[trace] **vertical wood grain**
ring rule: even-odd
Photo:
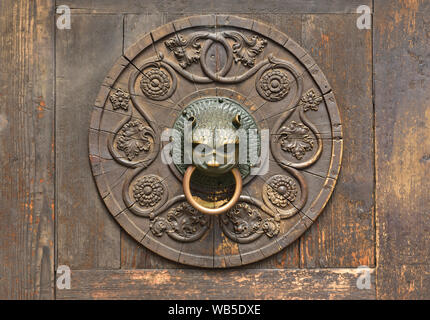
[[[50,299],[54,297],[54,119],[54,73],[53,0],[25,0],[21,1],[3,0],[0,3],[0,183],[0,299]]]
[[[370,30],[359,30],[356,25],[358,15],[322,14],[320,15],[305,15],[303,21],[303,34],[302,45],[315,60],[326,76],[332,88],[338,104],[343,124],[344,148],[341,170],[332,197],[318,219],[300,239],[301,251],[301,267],[306,268],[331,267],[356,267],[361,265],[374,266],[375,261],[374,190],[374,143],[372,85],[372,38]]]
[[[376,137],[376,202],[378,235],[377,240],[378,248],[377,289],[378,299],[428,299],[430,295],[430,160],[430,35],[430,2],[422,0],[405,0],[403,1],[375,1],[375,17],[374,34]]]
[[[123,34],[122,23],[123,19],[122,15],[96,15],[76,14],[72,13],[72,24],[70,30],[57,30],[56,38],[56,144],[58,223],[57,227],[58,245],[58,264],[64,264],[76,269],[109,268],[115,269],[120,267],[120,228],[109,213],[97,190],[90,167],[88,152],[88,132],[92,108],[104,78],[116,60],[122,53]]]

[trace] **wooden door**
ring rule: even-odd
[[[428,49],[423,40],[428,36],[426,16],[430,9],[425,1],[283,1],[216,1],[63,1],[71,10],[71,29],[59,29],[55,23],[63,12],[56,14],[54,1],[2,1],[0,7],[2,39],[1,62],[2,74],[0,125],[2,161],[0,298],[111,299],[202,299],[322,299],[429,298],[429,263],[427,227],[429,157],[427,133],[430,120],[426,103],[428,92]],[[311,180],[310,197],[327,192],[313,212],[310,203],[283,232],[290,235],[266,252],[262,243],[249,258],[246,254],[248,247],[217,236],[216,232],[194,244],[149,243],[144,240],[150,229],[149,219],[145,226],[123,214],[134,205],[119,201],[130,166],[120,167],[109,152],[109,135],[117,134],[131,118],[118,97],[124,97],[131,106],[136,96],[147,99],[148,95],[125,92],[129,83],[118,75],[124,70],[137,70],[145,59],[145,43],[172,59],[179,58],[163,44],[171,36],[178,36],[186,24],[199,32],[207,27],[239,27],[269,41],[286,46],[307,72],[314,75],[315,91],[329,111],[329,95],[335,95],[333,107],[339,112],[342,131],[335,129],[336,121],[328,116],[329,137],[323,129],[317,136],[337,152],[322,155],[319,170],[304,170],[304,176]],[[71,268],[71,289],[56,289],[55,272],[60,265]],[[161,123],[173,115],[168,105],[155,101],[160,108],[151,121]],[[362,5],[370,8],[371,28],[359,27],[360,16],[367,11],[356,11]],[[364,273],[361,267],[369,268],[371,283],[370,288],[359,287],[356,280]],[[212,265],[198,258],[186,258],[185,250],[207,256],[212,249]],[[197,90],[210,90],[194,81],[177,80],[176,86],[195,86]],[[240,91],[239,85],[215,84],[216,91]],[[171,100],[176,104],[186,93],[179,91]],[[339,161],[333,173],[329,173],[332,161]],[[102,114],[107,104],[112,108],[110,115]],[[251,70],[239,62],[235,69]],[[171,254],[173,245],[178,245],[176,257]],[[269,53],[262,50],[256,61]],[[267,243],[273,239],[264,234]],[[315,126],[325,126],[323,120]],[[255,190],[265,188],[261,183]]]

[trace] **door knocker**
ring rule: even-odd
[[[89,134],[90,158],[92,170],[100,195],[109,211],[125,231],[137,241],[162,256],[180,263],[209,268],[221,268],[248,264],[265,258],[283,249],[297,239],[318,217],[332,194],[340,168],[343,142],[340,116],[333,92],[324,75],[313,59],[292,39],[272,27],[257,21],[228,15],[203,15],[176,20],[145,35],[120,57],[104,80],[93,110]]]

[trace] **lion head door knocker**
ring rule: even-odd
[[[283,249],[297,239],[318,217],[331,195],[339,173],[342,153],[342,133],[340,117],[334,95],[325,77],[313,59],[294,41],[272,27],[256,21],[227,15],[209,15],[184,18],[163,26],[144,36],[119,59],[106,77],[96,101],[90,125],[90,158],[93,174],[100,194],[110,212],[126,232],[143,245],[162,256],[180,263],[204,267],[217,268],[243,265],[263,259]]]

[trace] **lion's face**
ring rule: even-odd
[[[198,99],[190,103],[184,109],[174,124],[174,128],[178,132],[178,136],[174,139],[176,146],[181,148],[180,159],[178,153],[175,164],[182,174],[191,162],[196,167],[201,175],[195,173],[195,179],[206,185],[217,186],[225,184],[229,185],[231,181],[224,174],[236,167],[240,170],[243,178],[249,174],[250,163],[247,158],[248,144],[252,143],[259,150],[260,141],[258,137],[250,139],[249,130],[259,131],[255,121],[248,111],[232,98],[211,96]]]
[[[232,117],[232,114],[220,110],[215,114],[209,110],[199,114],[198,117],[192,117],[188,120],[193,124],[192,142],[193,164],[201,171],[209,175],[215,176],[223,174],[230,171],[233,167],[237,165],[239,156],[239,138],[237,132],[241,125],[241,117],[239,113]]]

